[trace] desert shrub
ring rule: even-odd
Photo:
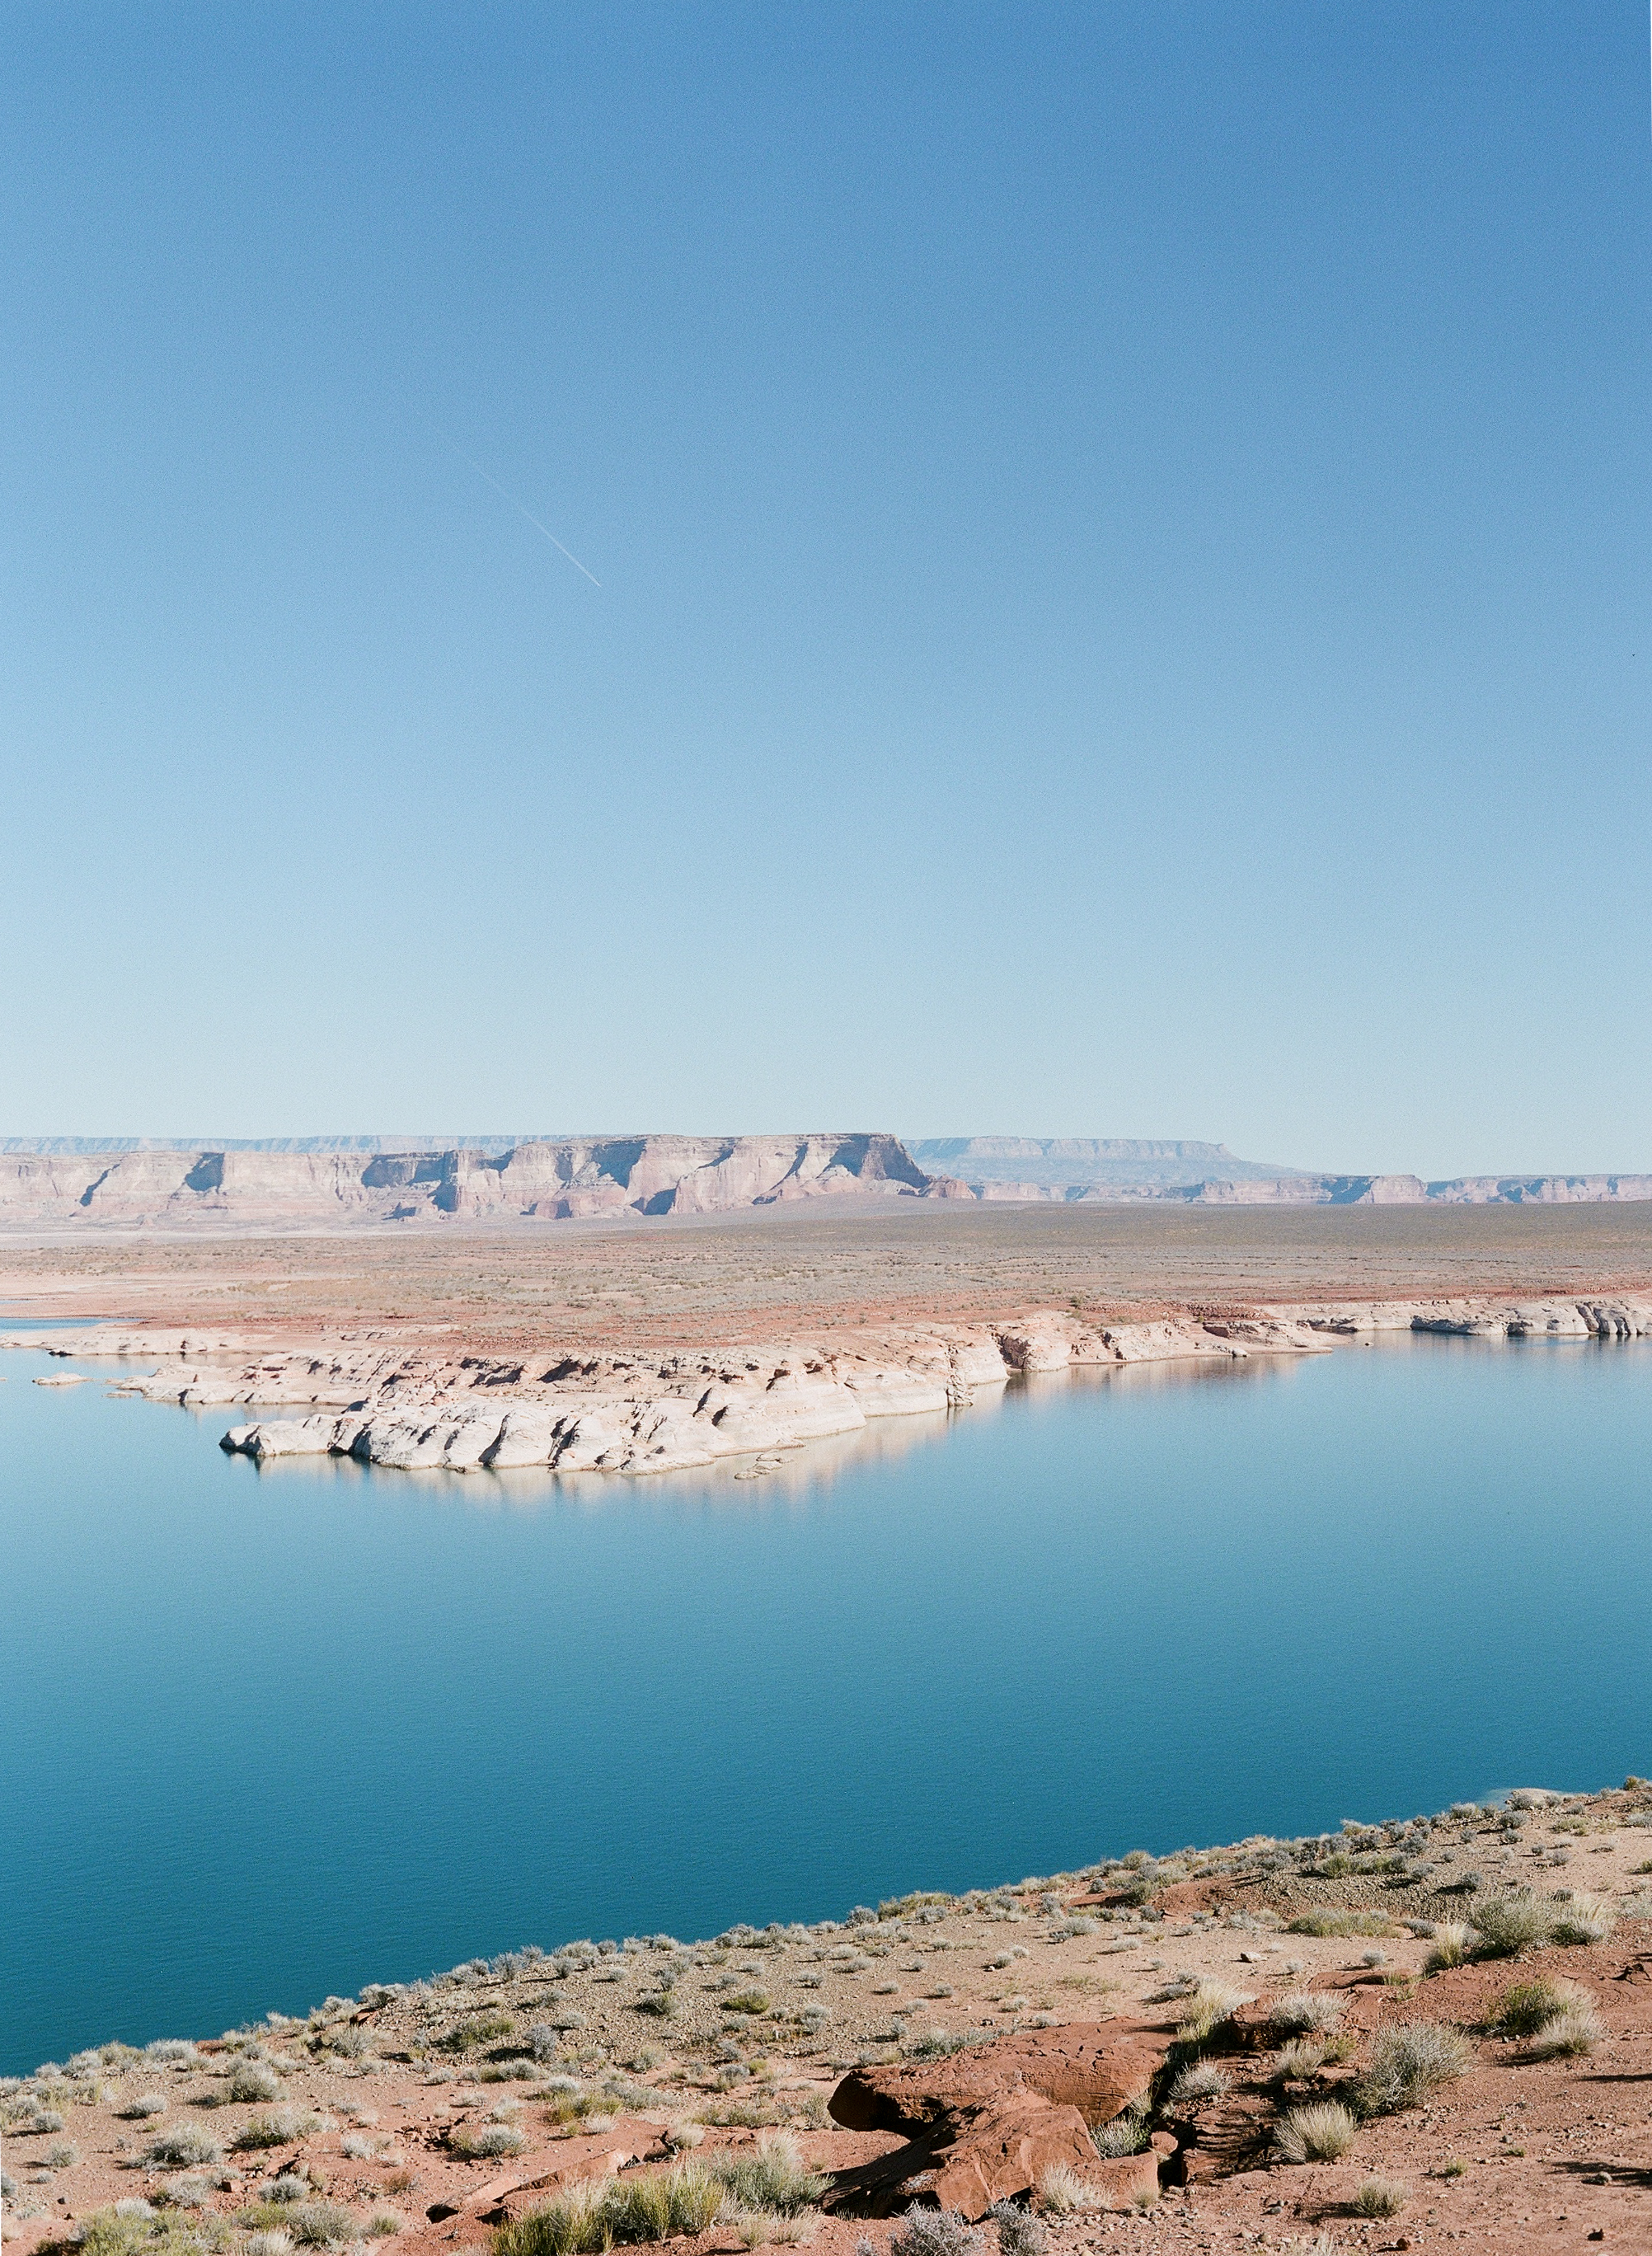
[[[1324,1907],[1304,1911],[1290,1921],[1288,1931],[1321,1938],[1343,1938],[1355,1936],[1384,1935],[1389,1934],[1392,1923],[1380,1914]]]
[[[1345,2010],[1345,2001],[1340,1996],[1327,1992],[1293,1992],[1282,1997],[1276,2001],[1269,2013],[1269,2028],[1286,2035],[1332,2031],[1340,2020]]]
[[[149,2092],[137,2095],[129,2099],[117,2111],[123,2119],[141,2120],[150,2119],[165,2111],[168,2104],[163,2094]]]
[[[273,2179],[266,2182],[262,2189],[263,2203],[290,2204],[302,2201],[308,2197],[313,2189],[308,2178],[299,2171],[284,2170]]]
[[[1323,2034],[1290,2040],[1279,2049],[1275,2064],[1275,2074],[1281,2081],[1310,2080],[1319,2072],[1336,2049],[1332,2041]]]
[[[1592,2052],[1606,2033],[1593,2000],[1581,1994],[1570,2000],[1531,2035],[1527,2047],[1531,2056],[1537,2059],[1582,2055]]]
[[[494,2239],[495,2256],[596,2256],[616,2242],[643,2242],[704,2231],[714,2220],[726,2196],[722,2184],[697,2161],[684,2161],[664,2170],[577,2184],[546,2204],[500,2228]]]
[[[585,2180],[548,2203],[500,2227],[493,2241],[494,2256],[587,2256],[612,2244],[601,2222],[600,2209],[608,2188],[605,2182]]]
[[[1419,2105],[1434,2090],[1462,2075],[1473,2063],[1473,2049],[1457,2031],[1426,2020],[1399,2024],[1379,2032],[1373,2042],[1368,2066],[1356,2086],[1355,2099],[1361,2112],[1367,2115],[1392,2113]]]
[[[1459,1966],[1465,1962],[1474,1938],[1474,1930],[1461,1922],[1447,1921],[1439,1923],[1431,1929],[1431,1947],[1424,1960],[1424,1972],[1434,1973]]]
[[[1402,2182],[1374,2175],[1364,2181],[1355,2192],[1352,2205],[1356,2215],[1368,2218],[1388,2218],[1399,2214],[1406,2204],[1409,2191]]]
[[[243,2243],[243,2256],[289,2256],[293,2245],[292,2236],[282,2228],[271,2228],[252,2234]]]
[[[1173,2109],[1184,2110],[1225,2094],[1231,2085],[1227,2073],[1211,2061],[1199,2061],[1185,2068],[1175,2077],[1168,2094],[1168,2104]]]
[[[61,2170],[74,2167],[80,2160],[78,2148],[72,2142],[63,2141],[47,2149],[43,2157],[43,2167],[52,2170]]]
[[[479,2013],[467,2016],[453,2025],[436,2041],[441,2049],[454,2052],[467,2052],[485,2044],[497,2041],[511,2034],[516,2027],[514,2017],[509,2013],[495,2011]]]
[[[749,2015],[761,2014],[769,2012],[771,2002],[769,1994],[760,1988],[754,1987],[731,1992],[720,2000],[722,2010],[728,2013]]]
[[[1548,1942],[1553,1935],[1556,1908],[1529,1890],[1520,1889],[1493,1896],[1470,1908],[1469,1921],[1480,1939],[1480,1948],[1488,1956],[1510,1956],[1523,1949]]]
[[[340,2142],[340,2154],[348,2160],[373,2160],[382,2150],[383,2142],[373,2134],[362,2132],[353,2132],[343,2136]]]
[[[196,2045],[191,2041],[172,2039],[154,2041],[145,2048],[144,2057],[151,2062],[179,2068],[190,2068],[197,2065],[200,2056]]]
[[[175,2208],[200,2210],[207,2207],[211,2188],[206,2176],[182,2175],[165,2180],[158,2191],[158,2201]]]
[[[1041,2221],[1032,2213],[1009,2201],[1000,2201],[991,2206],[988,2215],[997,2229],[999,2256],[1044,2256],[1047,2237]]]
[[[917,2061],[931,2061],[946,2056],[972,2045],[988,2041],[1000,2033],[992,2029],[968,2029],[960,2032],[949,2032],[942,2027],[924,2032],[906,2043],[902,2048],[907,2057]]]
[[[1275,2143],[1288,2162],[1301,2163],[1309,2161],[1337,2161],[1348,2151],[1357,2134],[1357,2121],[1346,2107],[1327,2101],[1290,2111],[1281,2118],[1276,2128]]]
[[[362,2228],[348,2210],[338,2203],[324,2200],[308,2200],[293,2204],[286,2214],[286,2228],[293,2241],[300,2246],[316,2246],[361,2237]]]
[[[723,2187],[730,2201],[744,2208],[791,2216],[818,2203],[827,2189],[828,2181],[805,2166],[795,2140],[786,2134],[762,2140],[755,2149],[721,2152],[706,2158],[706,2168]]]
[[[223,2225],[209,2221],[203,2223],[171,2214],[158,2214],[149,2204],[123,2202],[89,2215],[77,2228],[81,2248],[90,2256],[202,2256],[206,2250],[217,2248],[228,2236]]]
[[[923,2210],[915,2205],[909,2208],[889,2244],[889,2256],[981,2256],[985,2247],[985,2234],[969,2224],[955,2211]]]
[[[613,2103],[608,2095],[599,2090],[570,2083],[561,2089],[553,2085],[545,2112],[545,2119],[554,2127],[571,2127],[592,2116],[611,2111]]]
[[[1100,2159],[1114,2159],[1136,2154],[1146,2145],[1149,2134],[1145,2118],[1137,2111],[1128,2110],[1109,2121],[1091,2126],[1091,2139]]]
[[[398,2212],[387,2209],[380,2209],[372,2212],[368,2227],[368,2236],[374,2238],[394,2237],[404,2229],[405,2221]]]
[[[144,2159],[153,2167],[179,2168],[217,2164],[223,2158],[219,2142],[200,2126],[185,2124],[160,2133],[147,2147]]]
[[[723,2203],[725,2191],[721,2182],[697,2161],[679,2162],[668,2169],[611,2181],[601,2212],[615,2239],[621,2241],[652,2241],[702,2231],[713,2223]]]
[[[272,2101],[278,2097],[280,2087],[278,2076],[273,2069],[260,2061],[247,2061],[236,2063],[227,2085],[227,2099],[235,2103],[254,2103]]]
[[[1203,1980],[1185,2001],[1186,2012],[1176,2032],[1178,2041],[1193,2045],[1206,2041],[1220,2025],[1228,2020],[1240,2006],[1250,2001],[1248,1994],[1218,1982]]]
[[[46,2135],[61,2132],[65,2126],[65,2120],[61,2113],[55,2109],[41,2107],[34,2110],[25,2125],[25,2131],[31,2135]]]
[[[1494,2034],[1511,2038],[1529,2037],[1567,2006],[1578,1994],[1573,1985],[1544,1976],[1509,1986],[1500,1997],[1487,2024]]]
[[[1039,2175],[1037,2189],[1040,2203],[1044,2209],[1056,2215],[1065,2215],[1094,2203],[1096,2196],[1095,2189],[1066,2164],[1058,2162],[1048,2166]]]
[[[1573,1895],[1559,1907],[1554,1919],[1552,1935],[1555,1942],[1566,1945],[1588,1944],[1605,1940],[1615,1925],[1617,1915],[1614,1907],[1597,1897],[1579,1893]]]
[[[460,2124],[448,2132],[446,2142],[450,2150],[463,2160],[493,2159],[521,2153],[527,2144],[524,2133],[514,2126],[502,2121],[479,2125]]]
[[[320,2126],[318,2116],[291,2106],[276,2108],[266,2114],[250,2117],[232,2140],[233,2148],[242,2151],[255,2150],[293,2143],[310,2136]]]

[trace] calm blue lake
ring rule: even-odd
[[[0,1355],[0,1538],[7,1567],[0,1756],[8,1844],[0,1885],[8,1959],[2,2067],[15,2071],[98,2040],[200,2033],[523,1943],[828,1915],[919,1885],[953,1888],[1071,1867],[1100,1856],[1417,1812],[1523,1782],[1590,1787],[1652,1770],[1652,1349],[1411,1341],[1298,1361],[1048,1382],[951,1421],[898,1421],[766,1482],[408,1477],[324,1461],[257,1468],[214,1447],[229,1420],[30,1384],[44,1357]]]

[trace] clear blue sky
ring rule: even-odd
[[[1254,1157],[1424,1171],[1652,1166],[1652,772],[1648,765],[1652,165],[1645,10],[1621,4],[42,4],[0,8],[4,356],[0,356],[1,1132],[248,1134],[392,1129],[846,1126],[1220,1137]],[[595,587],[460,457],[475,460],[589,568]]]

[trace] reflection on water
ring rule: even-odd
[[[523,1942],[828,1914],[917,1886],[955,1886],[1066,1867],[1103,1854],[1436,1808],[1496,1780],[1585,1786],[1648,1770],[1652,1352],[1644,1348],[1400,1341],[1304,1359],[1154,1366],[1037,1381],[953,1416],[881,1421],[743,1483],[721,1468],[646,1479],[385,1473],[332,1458],[254,1466],[213,1446],[235,1413],[192,1414],[31,1384],[39,1357],[0,1356],[0,1533],[9,1569],[0,1778],[12,1825],[0,1898],[11,1951],[4,2068],[107,2039],[206,2029]]]

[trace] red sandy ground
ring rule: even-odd
[[[376,1333],[467,1352],[694,1352],[802,1337],[834,1342],[931,1322],[1008,1322],[1032,1308],[1079,1308],[1095,1318],[1243,1311],[1266,1302],[1487,1294],[1520,1298],[1652,1287],[1652,1206],[1218,1210],[861,1205],[770,1212],[694,1222],[518,1224],[486,1230],[432,1228],[334,1237],[8,1244],[0,1251],[0,1308],[12,1315],[101,1318],[162,1326],[211,1324],[277,1347]]]

